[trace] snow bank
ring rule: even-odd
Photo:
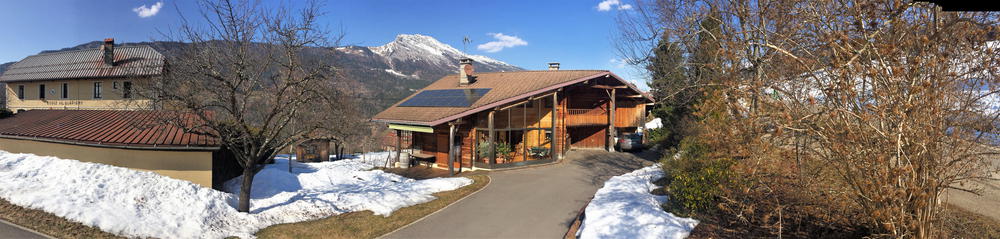
[[[306,164],[292,163],[292,173],[288,173],[288,159],[278,157],[277,163],[266,167],[255,177],[251,203],[251,214],[239,213],[234,208],[237,202],[237,195],[201,187],[190,182],[170,178],[153,173],[106,165],[27,154],[16,154],[0,150],[0,196],[16,205],[43,210],[65,218],[121,235],[132,237],[183,238],[219,238],[228,236],[253,237],[253,233],[269,225],[317,219],[351,211],[371,210],[379,215],[388,215],[397,209],[434,200],[432,193],[456,189],[472,183],[468,178],[445,178],[422,180],[414,180],[376,170],[369,164],[356,159]],[[240,177],[226,183],[227,188],[239,188]]]
[[[580,237],[585,239],[590,238],[683,238],[687,237],[697,224],[697,220],[678,217],[661,209],[660,205],[667,200],[666,196],[656,196],[649,192],[657,187],[651,182],[663,176],[662,170],[657,166],[651,166],[626,174],[613,177],[605,182],[604,187],[598,190],[590,203],[585,210],[585,218],[580,229]]]

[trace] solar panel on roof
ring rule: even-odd
[[[478,88],[476,89],[456,89],[434,90],[426,90],[421,92],[402,103],[398,106],[407,107],[469,107],[492,89],[488,88]]]

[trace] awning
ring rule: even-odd
[[[389,127],[390,129],[394,129],[399,130],[416,132],[427,133],[433,133],[434,131],[432,127],[426,126],[407,125],[403,124],[391,124],[390,122]]]

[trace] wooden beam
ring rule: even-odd
[[[614,145],[617,143],[613,140],[616,135],[617,137],[615,125],[616,101],[614,97],[616,93],[616,89],[612,88],[610,91],[610,105],[609,110],[610,108],[609,117],[609,128],[608,143],[607,148],[608,146],[608,151],[614,151]]]
[[[396,144],[396,153],[395,162],[399,162],[400,158],[401,150],[401,137],[402,139],[401,132],[403,131],[399,130],[396,130],[397,139]],[[387,165],[387,167],[391,167],[395,165]]]
[[[643,95],[629,95],[624,97],[631,98],[645,98],[645,96]]]
[[[489,164],[492,168],[496,161],[495,156],[495,143],[494,143],[496,135],[494,126],[495,110],[488,112],[488,134],[489,154],[490,158]]]
[[[605,89],[622,89],[629,88],[626,86],[618,86],[600,85],[593,85],[592,88]]]
[[[454,140],[456,128],[456,124],[449,124],[449,129],[448,158],[449,156],[447,163],[448,161],[449,176],[454,176],[454,170],[455,152],[454,147],[455,143]]]
[[[553,159],[557,159],[557,155],[562,156],[560,151],[558,155],[556,152],[557,148],[556,147],[558,135],[556,132],[557,128],[556,126],[557,112],[557,107],[558,105],[557,100],[558,92],[554,92],[552,95],[551,121],[551,132],[550,147],[549,156]]]

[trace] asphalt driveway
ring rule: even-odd
[[[14,239],[47,239],[52,238],[13,224],[2,220],[0,220],[0,239],[5,239],[9,238]]]
[[[383,237],[388,238],[560,238],[567,230],[580,210],[608,178],[626,173],[652,164],[655,157],[652,153],[639,154],[621,153],[613,153],[597,150],[574,150],[567,153],[566,157],[561,163],[537,167],[496,172],[490,173],[491,183],[481,191],[420,221]]]

